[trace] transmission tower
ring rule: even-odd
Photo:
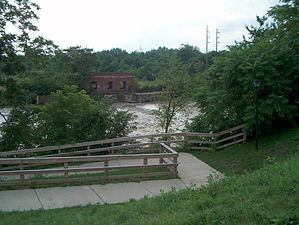
[[[209,34],[210,33],[208,29],[208,24],[206,27],[206,69],[208,66],[208,44],[210,43],[209,40],[210,37]]]
[[[218,28],[216,28],[216,52],[218,52],[218,44],[221,43],[217,40],[219,40],[219,36],[220,32],[219,33]]]

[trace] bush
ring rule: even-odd
[[[135,124],[129,123],[133,120],[133,115],[126,112],[119,112],[111,104],[104,102],[96,102],[87,95],[85,91],[78,92],[76,86],[66,86],[62,91],[57,91],[51,95],[55,101],[39,109],[35,107],[17,108],[13,110],[9,117],[7,122],[4,122],[0,128],[2,135],[0,139],[0,144],[2,151],[5,150],[52,145],[56,145],[89,141],[101,139],[125,136],[135,128]]]

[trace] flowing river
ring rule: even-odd
[[[144,135],[164,132],[158,127],[158,123],[152,112],[158,108],[157,104],[151,103],[116,103],[115,105],[118,110],[125,110],[135,115],[136,117],[133,121],[137,123],[137,129],[128,136],[135,136]],[[178,113],[171,127],[170,132],[182,132],[185,128],[185,123],[198,114],[198,108],[195,107],[194,104],[191,104],[186,107],[185,112]]]
[[[128,136],[135,136],[144,135],[164,132],[158,127],[158,123],[153,115],[153,111],[158,108],[157,104],[151,103],[116,103],[115,105],[118,110],[127,111],[135,115],[136,116],[133,122],[137,122],[137,129]],[[178,113],[171,127],[170,132],[178,132],[183,131],[185,127],[185,123],[198,114],[198,109],[191,103],[185,110],[185,112]],[[11,110],[7,108],[8,109],[1,109],[1,113],[7,116]],[[0,116],[0,124],[4,122],[3,116]]]

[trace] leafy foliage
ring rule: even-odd
[[[27,44],[30,39],[29,35],[29,31],[37,31],[37,26],[33,25],[32,20],[36,20],[38,18],[35,12],[39,7],[34,3],[29,0],[20,1],[16,1],[2,0],[0,4],[0,10],[1,14],[0,21],[0,36],[1,34],[0,43],[0,75],[5,74],[11,74],[21,69],[20,66],[18,52],[23,50],[23,53],[28,46]],[[8,32],[8,25],[13,25],[21,34],[12,33]]]
[[[131,123],[133,116],[126,112],[119,112],[108,103],[102,102],[96,102],[87,95],[85,91],[78,92],[76,86],[65,86],[63,90],[58,91],[52,94],[53,102],[41,108],[32,108],[30,107],[13,109],[7,121],[1,125],[0,130],[2,137],[0,137],[0,149],[6,150],[42,146],[81,142],[125,136],[135,128],[135,124]]]
[[[15,149],[26,148],[30,148],[34,147],[34,143],[36,143],[36,137],[38,136],[38,132],[36,128],[36,124],[38,120],[38,114],[39,110],[36,108],[21,107],[12,109],[8,118],[4,123],[0,125],[0,151],[5,151]]]
[[[256,28],[252,27],[248,29],[251,36],[250,40],[246,40],[231,47],[229,51],[222,57],[216,58],[214,63],[202,78],[200,84],[202,88],[198,90],[195,98],[198,103],[201,113],[194,121],[190,128],[192,130],[201,130],[216,131],[242,123],[246,122],[248,132],[253,132],[254,128],[255,106],[255,102],[256,90],[253,85],[253,81],[257,79],[261,81],[261,86],[258,91],[259,111],[259,118],[261,126],[263,132],[272,132],[283,127],[294,124],[298,120],[299,112],[298,98],[299,76],[299,43],[298,39],[299,23],[298,1],[285,0],[282,5],[275,6],[270,10],[265,18],[258,18],[261,27]],[[266,19],[273,20],[271,23],[266,23]]]
[[[184,112],[189,102],[191,81],[190,76],[188,76],[187,72],[181,69],[177,68],[176,69],[170,70],[164,76],[160,77],[159,81],[161,82],[164,87],[156,102],[158,103],[158,109],[153,112],[155,116],[159,126],[165,133],[168,133],[174,120],[179,112]]]

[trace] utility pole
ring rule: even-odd
[[[216,28],[216,52],[218,52],[218,44],[221,43],[217,40],[219,40],[219,36],[220,32],[219,33],[218,28]]]
[[[210,37],[209,36],[208,24],[206,27],[206,70],[208,67],[208,44],[210,43],[209,40]]]
[[[140,52],[142,52],[142,48],[140,44],[140,50],[139,48]]]

